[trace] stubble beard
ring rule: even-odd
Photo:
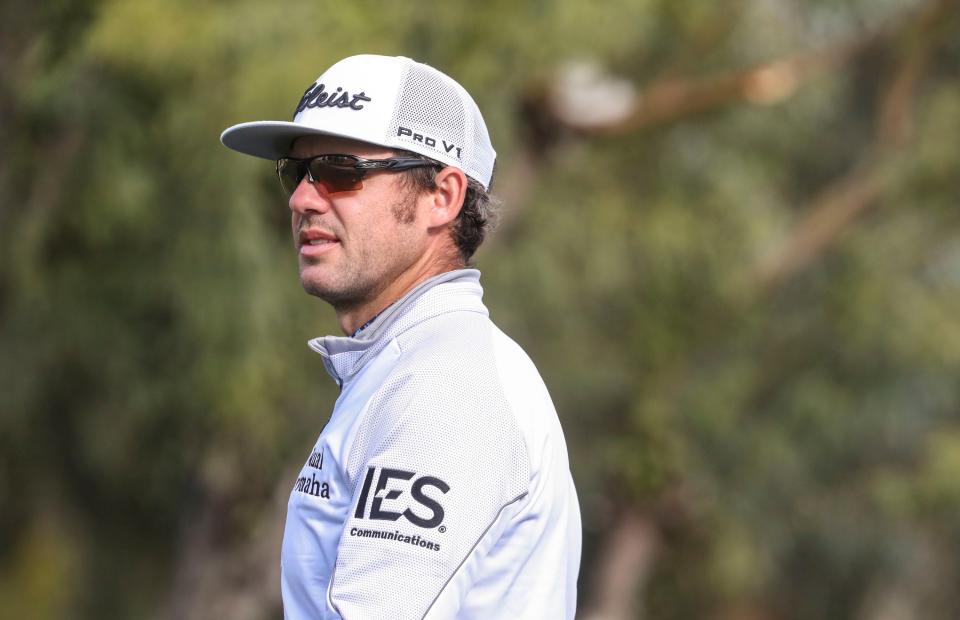
[[[302,287],[309,295],[319,298],[331,305],[338,312],[344,312],[357,308],[374,299],[402,273],[405,267],[397,268],[396,264],[392,270],[389,261],[379,262],[384,257],[373,255],[369,246],[361,246],[359,255],[351,256],[344,263],[343,268],[332,276],[322,280],[305,277],[304,271],[308,270],[310,265],[322,263],[322,259],[299,258],[307,261],[306,270],[301,262],[300,276]],[[390,207],[390,211],[396,221],[403,225],[410,225],[416,220],[415,203],[415,196],[411,193],[404,192],[397,202]],[[370,270],[370,265],[376,265],[376,269]]]
[[[366,281],[364,274],[353,264],[351,269],[338,272],[334,278],[326,278],[322,280],[305,277],[304,272],[310,268],[301,269],[301,283],[305,292],[326,302],[339,312],[347,311],[362,305],[369,300],[374,299],[383,289],[385,285],[375,281]],[[355,261],[363,264],[369,259],[365,256],[355,257]]]

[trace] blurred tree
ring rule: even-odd
[[[279,615],[277,553],[290,478],[327,418],[335,388],[302,341],[337,328],[323,305],[309,301],[297,287],[283,200],[268,165],[222,150],[215,137],[232,122],[282,115],[319,70],[351,52],[410,55],[458,76],[484,109],[501,157],[495,187],[507,203],[503,225],[479,259],[494,316],[538,360],[564,419],[587,528],[581,596],[586,618],[952,618],[957,612],[959,483],[960,245],[957,174],[960,169],[960,24],[956,1],[781,0],[711,3],[650,0],[406,4],[321,2],[276,8],[259,2],[203,3],[158,0],[32,3],[8,0],[0,13],[0,510],[0,605],[17,617],[263,618]]]
[[[512,235],[518,241],[488,275],[538,307],[516,318],[558,382],[582,462],[591,464],[587,513],[606,545],[607,570],[597,571],[591,618],[635,618],[638,587],[651,617],[887,617],[878,588],[908,592],[896,602],[911,617],[951,617],[959,602],[943,595],[956,573],[923,576],[941,596],[915,591],[917,572],[902,569],[903,554],[928,554],[927,542],[888,544],[902,517],[877,507],[868,480],[891,467],[911,478],[926,437],[956,424],[956,343],[951,336],[920,353],[914,343],[927,331],[956,332],[956,287],[925,287],[923,274],[933,264],[955,261],[958,160],[922,161],[917,154],[931,148],[944,156],[941,138],[925,131],[941,96],[952,100],[957,57],[949,45],[959,26],[955,2],[932,2],[816,47],[713,76],[677,76],[671,68],[651,77],[623,72],[638,88],[627,111],[602,122],[585,118],[573,92],[534,90],[540,133],[574,132],[556,150],[558,174],[542,179]],[[743,46],[758,7],[709,21],[735,49]],[[931,183],[923,195],[913,191],[917,174]],[[957,541],[950,538],[937,565],[948,561]],[[886,213],[863,222],[868,208]],[[928,389],[941,396],[933,401],[920,398]],[[725,47],[714,41],[714,59]]]

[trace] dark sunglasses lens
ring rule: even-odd
[[[306,174],[306,163],[292,158],[284,158],[277,161],[277,172],[283,189],[289,194],[293,193]]]
[[[325,190],[331,193],[337,192],[354,191],[362,188],[362,182],[363,172],[353,167],[348,167],[333,165],[320,159],[314,159],[309,162],[310,171],[312,178],[323,186]]]

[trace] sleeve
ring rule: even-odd
[[[524,441],[494,372],[467,375],[462,360],[412,370],[386,383],[373,397],[357,435],[348,468],[356,481],[352,507],[341,537],[336,564],[328,592],[329,603],[344,620],[395,619],[453,617],[471,583],[471,567],[482,550],[481,542],[494,536],[505,508],[518,503],[526,495],[530,478],[530,464]],[[434,607],[442,593],[444,603]]]

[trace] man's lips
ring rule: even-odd
[[[336,236],[325,231],[314,229],[301,230],[298,236],[299,251],[301,255],[308,256],[316,256],[325,253],[340,243]]]

